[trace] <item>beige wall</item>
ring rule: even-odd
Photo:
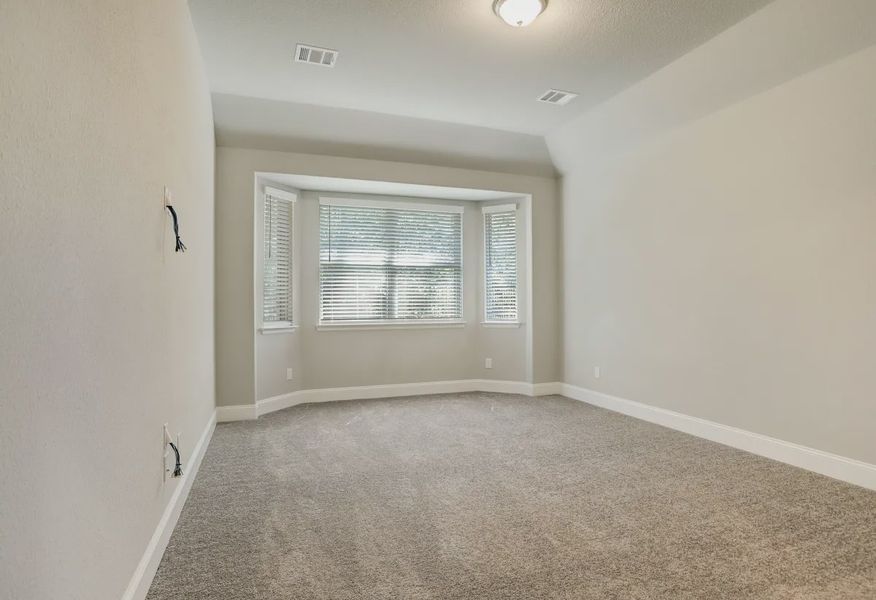
[[[876,47],[868,48],[733,105],[647,139],[599,163],[564,154],[564,247],[565,382],[582,386],[872,463],[876,462],[876,383],[872,377],[873,343],[876,338],[876,234]],[[667,103],[668,97],[655,95],[653,105]],[[592,376],[596,365],[601,366],[601,379]],[[659,76],[649,85],[658,90]]]
[[[295,273],[296,297],[295,316],[298,328],[293,331],[256,335],[256,386],[258,399],[265,399],[302,389],[306,389],[483,378],[524,381],[526,377],[526,328],[496,329],[481,326],[483,308],[481,302],[483,233],[481,207],[490,203],[403,198],[414,203],[441,203],[463,206],[464,327],[404,329],[317,329],[318,313],[319,192],[300,191],[295,209]],[[360,194],[353,196],[381,200],[400,200],[396,198]],[[483,367],[486,356],[493,358],[493,368],[488,370]],[[293,368],[293,381],[286,380],[286,368]],[[521,282],[525,283],[527,274],[523,265],[520,270]],[[270,180],[263,180],[276,187],[294,191]],[[522,217],[518,224],[521,234],[526,228]],[[348,194],[331,193],[332,197],[352,197]],[[521,284],[520,295],[526,297],[526,288]]]
[[[181,433],[184,459],[204,430],[214,411],[213,317],[213,129],[207,85],[185,1],[179,0],[64,2],[10,0],[0,6],[0,326],[0,594],[4,599],[120,599],[178,482],[162,483],[162,423]],[[179,256],[172,253],[172,234],[162,206],[163,185],[171,187],[189,252]]]
[[[220,147],[217,151],[217,393],[219,405],[251,404],[256,396],[257,368],[260,399],[299,389],[485,377],[521,380],[554,381],[559,369],[557,340],[558,310],[556,257],[558,251],[555,179],[398,163]],[[256,336],[254,322],[253,257],[253,199],[256,172],[290,173],[509,191],[531,195],[534,243],[534,299],[529,327],[485,333],[473,325],[479,321],[476,293],[467,297],[466,316],[472,323],[464,329],[405,330],[373,332],[351,331],[315,332],[316,299],[315,278],[303,282],[299,301],[305,321],[296,333]],[[531,368],[526,357],[515,350],[520,335],[531,335],[534,350]],[[491,372],[483,369],[483,358],[475,355],[479,337],[483,337],[483,352],[495,352],[496,367]],[[302,198],[302,221],[315,221],[315,203]],[[467,237],[477,238],[479,218],[466,218]],[[312,266],[316,260],[313,247],[301,249],[302,259]],[[477,271],[469,269],[465,286],[479,285]],[[294,382],[285,382],[285,368],[290,365],[296,373]],[[299,367],[282,363],[286,360],[296,361]]]

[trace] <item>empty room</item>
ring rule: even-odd
[[[1,600],[876,600],[876,0],[1,0],[0,13],[0,592]]]

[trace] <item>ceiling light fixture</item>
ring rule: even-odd
[[[493,7],[495,14],[508,24],[514,27],[524,27],[532,23],[545,9],[547,5],[547,0],[494,0]]]

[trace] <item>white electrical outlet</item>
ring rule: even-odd
[[[488,369],[492,369],[493,365],[492,362],[492,358],[486,358],[485,361],[485,368]]]
[[[286,371],[286,377],[287,381],[292,380],[293,378],[293,369],[291,368],[287,368]]]
[[[595,366],[594,369],[594,377],[597,379],[599,379],[601,375],[601,369],[599,366]]]

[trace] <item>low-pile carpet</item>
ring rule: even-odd
[[[558,396],[535,398],[502,394],[470,393],[301,405],[251,421],[218,425],[149,593],[148,600],[450,599],[821,599],[876,598],[876,493],[704,440]]]

